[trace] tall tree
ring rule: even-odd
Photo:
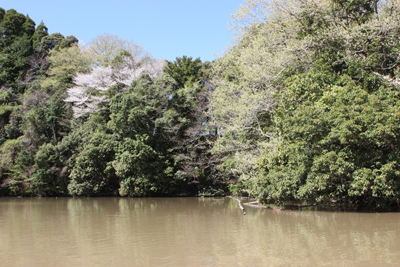
[[[167,67],[164,72],[168,73],[174,80],[178,88],[182,88],[186,86],[192,86],[200,81],[202,65],[200,58],[193,60],[192,57],[183,56],[178,58],[173,62],[167,61]]]
[[[18,81],[23,79],[29,66],[28,59],[32,54],[33,50],[31,40],[27,35],[22,36],[24,37],[19,37],[9,46],[4,49],[0,55],[3,55],[0,59],[1,70],[0,77],[0,87],[5,86],[13,89],[13,93],[22,93],[25,88],[18,85]]]
[[[113,65],[105,67],[106,66],[95,66],[89,73],[79,74],[73,79],[75,86],[68,89],[68,98],[64,101],[73,103],[74,116],[79,117],[85,114],[99,111],[116,94],[127,89],[134,80],[138,79],[140,75],[147,74],[152,78],[159,78],[162,74],[164,66],[164,60],[160,59],[156,60],[148,58],[138,58],[128,54],[120,58],[113,62]]]
[[[136,44],[132,41],[121,39],[117,36],[108,34],[104,34],[96,37],[91,40],[85,48],[85,53],[87,53],[93,57],[94,61],[97,66],[109,66],[117,55],[124,51],[126,51],[132,56],[139,58],[146,56],[149,56],[149,53],[143,49],[140,45]]]
[[[173,62],[168,62],[164,71],[170,79],[168,109],[158,121],[168,133],[173,146],[171,150],[171,156],[174,162],[176,179],[184,181],[192,185],[197,194],[210,195],[223,194],[224,188],[224,179],[217,172],[216,167],[218,160],[218,156],[211,155],[210,151],[212,144],[216,137],[216,132],[214,127],[211,122],[210,117],[205,113],[208,109],[210,93],[213,87],[208,80],[208,73],[210,66],[209,62],[202,63],[199,58],[194,60],[190,57],[183,56],[182,58],[178,58]]]
[[[1,46],[0,52],[6,47],[12,44],[16,38],[23,37],[25,33],[29,37],[31,37],[35,29],[35,24],[29,17],[22,14],[13,9],[11,9],[4,13],[0,22],[1,26]]]
[[[40,51],[41,46],[41,42],[43,38],[49,35],[48,32],[48,28],[44,25],[43,20],[37,27],[35,30],[35,32],[32,37],[33,47],[36,50]]]

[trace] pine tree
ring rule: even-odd
[[[32,37],[33,47],[36,50],[40,50],[41,44],[42,39],[47,36],[49,35],[48,32],[48,28],[44,25],[43,20],[37,27]]]

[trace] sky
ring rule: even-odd
[[[122,39],[131,40],[151,53],[154,58],[163,58],[172,62],[177,57],[187,56],[195,58],[199,57],[203,61],[212,61],[216,54],[220,56],[228,46],[233,44],[231,40],[234,36],[233,32],[228,29],[228,24],[230,20],[230,15],[236,12],[244,0],[106,0],[51,0],[1,0],[0,7],[6,10],[14,9],[18,12],[31,17],[38,26],[42,20],[49,30],[49,34],[58,32],[66,36],[73,35],[78,39],[86,43],[97,36],[105,33],[117,36]]]

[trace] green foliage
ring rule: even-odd
[[[400,33],[400,4],[398,0],[379,1],[371,0],[322,0],[286,1],[248,0],[233,17],[233,26],[237,31],[236,45],[227,50],[224,56],[209,64],[184,56],[166,64],[161,78],[160,73],[164,65],[154,60],[138,45],[108,34],[96,37],[81,51],[74,36],[64,37],[60,32],[49,35],[47,27],[42,23],[36,28],[32,19],[13,10],[0,9],[0,185],[0,195],[65,196],[107,196],[114,195],[129,196],[224,195],[228,187],[232,194],[256,196],[266,202],[298,202],[346,204],[355,207],[388,207],[400,204],[399,159],[400,95],[399,91]],[[90,92],[86,95],[72,97],[66,94],[83,92],[88,86]],[[74,120],[72,115],[79,108],[85,110]],[[139,75],[145,68],[154,68],[147,74]]]
[[[209,122],[211,118],[204,114],[208,104],[209,93],[210,64],[185,56],[167,64],[162,78],[158,78],[163,67],[163,62],[153,60],[139,45],[108,34],[96,37],[82,50],[76,45],[77,39],[72,36],[65,37],[59,33],[48,34],[48,28],[41,22],[35,30],[35,24],[30,18],[11,10],[7,11],[0,9],[2,35],[0,39],[0,103],[0,134],[2,194],[16,195],[51,196],[69,195],[80,196],[103,196],[112,195],[135,196],[197,195],[222,195],[225,185],[213,163],[219,158],[209,153],[216,131]],[[118,85],[106,85],[106,100],[97,108],[91,109],[73,121],[71,104],[66,102],[67,92],[76,86],[78,74],[88,73],[98,66],[114,70],[109,74],[122,76],[105,78],[119,81]],[[123,76],[131,75],[136,79],[126,91],[127,81]],[[141,68],[153,68],[149,73],[138,78]],[[133,68],[130,73],[126,68]]]
[[[65,103],[59,98],[61,98],[58,94],[50,95],[42,91],[36,91],[26,95],[24,105],[25,103],[25,115],[24,132],[32,138],[34,142],[39,144],[51,142],[55,144],[60,140],[64,132],[68,130],[65,124],[63,126],[63,121],[67,108]]]
[[[47,51],[51,50],[61,44],[65,37],[62,34],[58,33],[52,33],[54,34],[43,36],[45,37],[41,38],[40,46],[42,51]]]
[[[211,118],[205,113],[208,109],[210,94],[212,87],[209,83],[208,79],[210,63],[201,63],[200,59],[193,60],[184,56],[185,57],[179,58],[174,62],[168,62],[164,71],[168,74],[167,78],[172,78],[169,88],[168,109],[156,122],[160,125],[167,131],[173,146],[169,149],[174,165],[176,179],[189,184],[197,191],[197,194],[208,195],[220,194],[226,190],[226,184],[225,177],[215,168],[220,157],[209,153],[216,138],[216,126],[210,122]]]
[[[171,177],[166,174],[169,164],[167,156],[167,151],[171,144],[170,143],[167,136],[162,128],[156,124],[156,120],[161,117],[164,110],[166,99],[162,97],[162,86],[161,81],[155,83],[148,75],[144,75],[134,82],[128,91],[116,95],[111,101],[110,111],[112,112],[109,126],[112,131],[120,136],[121,140],[118,146],[115,159],[113,165],[121,182],[120,191],[120,195],[137,196],[162,195],[168,195],[175,189],[171,182]]]
[[[128,91],[115,96],[111,101],[110,111],[112,112],[111,119],[109,126],[114,132],[122,135],[123,136],[132,136],[145,134],[152,135],[155,127],[155,121],[158,115],[158,110],[160,107],[160,103],[158,87],[148,75],[142,75],[138,81],[134,82]]]
[[[148,57],[148,52],[144,50],[141,46],[137,44],[132,41],[121,39],[118,36],[105,33],[94,38],[89,42],[88,46],[84,49],[86,54],[90,55],[93,61],[96,66],[110,66],[114,59],[124,53],[129,53],[129,55],[137,58]]]
[[[47,36],[48,36],[48,28],[44,25],[43,20],[37,27],[35,30],[35,32],[32,37],[33,47],[36,50],[40,51],[41,49],[42,39]]]
[[[8,124],[4,127],[6,139],[16,139],[22,135],[21,126],[21,125],[23,121],[23,113],[21,109],[17,107],[12,109],[9,111],[13,111],[10,116],[9,119],[9,124]]]
[[[31,179],[32,187],[31,191],[33,195],[42,196],[64,196],[68,194],[67,188],[69,181],[67,170],[67,166],[63,166],[60,155],[59,148],[49,143],[47,143],[40,147],[34,158],[36,171],[33,174]]]
[[[213,94],[210,114],[220,128],[221,136],[214,145],[213,152],[225,156],[219,168],[240,181],[231,187],[232,193],[247,192],[265,201],[279,202],[302,201],[346,204],[356,207],[388,207],[399,203],[398,169],[397,165],[398,135],[398,69],[400,41],[399,36],[400,25],[398,1],[372,1],[364,0],[348,1],[332,0],[280,1],[272,2],[262,1],[247,1],[233,17],[235,28],[239,31],[238,43],[213,64],[214,82],[219,85]]]
[[[22,26],[22,31],[28,36],[32,36],[34,34],[35,30],[35,22],[27,15],[25,19],[25,21],[23,25]]]
[[[0,20],[3,21],[6,11],[2,8],[0,8]]]
[[[119,192],[121,196],[145,196],[160,195],[160,193],[168,193],[167,188],[163,188],[163,186],[167,186],[162,179],[166,179],[164,171],[165,167],[163,163],[163,157],[160,152],[153,149],[150,145],[150,137],[146,135],[138,135],[133,139],[126,137],[118,147],[116,159],[112,162],[117,175],[121,180]]]
[[[192,61],[192,57],[182,56],[184,57],[177,57],[174,62],[167,61],[167,65],[164,71],[172,77],[176,83],[178,88],[182,88],[186,85],[190,87],[194,85],[194,83],[199,82],[200,80],[202,65],[200,58],[193,60]]]
[[[8,140],[1,146],[0,151],[0,179],[2,182],[0,188],[0,194],[21,195],[26,195],[29,190],[31,186],[29,180],[32,170],[30,166],[32,165],[32,156],[30,153],[30,151],[25,149],[26,145],[25,140],[21,137],[17,139]]]
[[[70,47],[62,48],[55,50],[50,51],[49,55],[47,59],[51,64],[48,71],[48,77],[41,81],[41,87],[44,89],[53,93],[57,92],[61,94],[62,97],[66,97],[66,92],[67,88],[74,86],[73,79],[77,73],[83,73],[89,70],[91,65],[92,61],[88,56],[82,54],[82,52],[77,45],[73,45]]]
[[[275,149],[265,154],[259,164],[263,172],[257,186],[258,193],[261,198],[268,201],[306,200],[310,201],[342,203],[355,206],[386,206],[398,202],[400,189],[397,177],[400,174],[397,169],[398,147],[400,143],[399,129],[400,115],[398,108],[400,103],[400,94],[397,88],[381,86],[377,92],[369,93],[364,90],[348,77],[344,76],[340,79],[342,84],[324,88],[323,95],[313,101],[300,102],[293,112],[284,112],[276,113],[277,126],[280,133],[280,141]],[[294,87],[288,87],[289,92]]]
[[[65,175],[60,175],[65,166],[61,161],[54,162],[53,157],[48,157],[47,162],[44,158],[52,154],[59,155],[55,146],[69,130],[69,123],[65,120],[71,112],[63,101],[66,86],[64,82],[72,80],[67,78],[63,79],[58,76],[58,83],[55,87],[47,86],[41,89],[41,84],[49,65],[46,59],[48,46],[44,51],[40,46],[44,38],[48,35],[46,26],[42,23],[35,29],[35,23],[28,17],[18,13],[14,10],[9,10],[1,16],[1,25],[2,35],[0,39],[0,100],[1,104],[0,113],[1,120],[0,137],[1,149],[5,152],[1,154],[2,167],[6,194],[17,195],[66,195],[68,180]],[[53,33],[51,42],[55,42],[59,39],[58,47],[68,47],[77,41],[75,37],[65,37]],[[46,45],[50,44],[49,39]]]
[[[16,39],[23,37],[25,34],[29,38],[32,36],[35,30],[35,23],[27,15],[26,17],[22,14],[13,9],[11,9],[6,12],[5,13],[3,8],[0,12],[0,26],[1,30],[0,45],[0,53],[7,47],[16,41]]]
[[[25,89],[23,85],[19,81],[23,80],[24,77],[29,66],[28,59],[33,53],[31,38],[35,30],[35,24],[28,15],[26,16],[17,12],[12,8],[5,13],[3,8],[0,23],[1,32],[0,39],[0,86],[2,89],[11,88],[7,98],[7,102],[12,101],[16,98],[15,94],[23,93]]]
[[[0,55],[0,65],[2,66],[0,76],[0,86],[7,86],[13,89],[13,93],[23,93],[24,88],[18,85],[17,81],[23,78],[29,65],[28,62],[28,58],[32,53],[32,46],[30,38],[26,35],[22,36],[24,37],[19,37],[9,46],[4,49]]]
[[[77,196],[97,196],[116,195],[116,191],[118,188],[118,181],[111,163],[114,157],[115,140],[110,136],[103,132],[95,132],[84,146],[82,151],[77,156],[70,174],[71,181],[68,186],[69,194]]]

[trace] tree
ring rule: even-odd
[[[380,124],[369,112],[358,114],[360,110],[372,110],[387,119],[383,124],[387,126],[398,119],[395,111],[385,113],[378,109],[382,104],[395,109],[397,101],[392,88],[397,82],[398,50],[400,46],[398,34],[399,27],[397,1],[359,1],[315,1],[311,0],[293,1],[249,1],[232,17],[237,34],[237,44],[227,51],[225,55],[213,64],[214,83],[218,86],[213,94],[209,113],[219,128],[219,138],[213,148],[214,153],[225,156],[224,162],[219,168],[228,171],[243,184],[244,189],[266,201],[308,200],[325,202],[342,200],[355,205],[389,205],[396,202],[397,194],[389,192],[385,186],[395,188],[395,164],[388,158],[377,156],[374,160],[383,164],[385,171],[365,157],[363,150],[373,146],[375,155],[392,155],[393,151],[384,149],[397,146],[396,139],[375,137],[381,141],[363,139],[365,135],[372,137],[372,132],[382,133]],[[351,132],[351,141],[342,136],[338,142],[327,139],[337,132]],[[387,184],[383,183],[378,173],[385,173]],[[354,188],[360,188],[361,184],[367,187],[355,194]],[[369,164],[370,168],[360,164],[363,160]],[[389,81],[389,86],[384,84],[382,79]],[[322,99],[331,101],[327,105]],[[369,121],[368,126],[362,121]],[[375,173],[373,177],[366,174]],[[326,182],[322,187],[321,180]],[[350,114],[355,117],[345,117]]]
[[[31,190],[33,195],[42,196],[66,196],[68,192],[67,188],[69,181],[67,169],[67,166],[63,166],[61,159],[59,148],[50,143],[47,143],[40,147],[36,154],[34,158],[35,164],[36,169],[31,179],[32,183],[32,187]]]
[[[160,127],[155,126],[156,119],[161,115],[162,101],[158,87],[148,74],[142,74],[132,85],[128,90],[118,93],[110,101],[110,120],[105,126],[102,114],[93,114],[63,142],[67,142],[75,136],[79,139],[77,148],[72,148],[76,151],[72,157],[71,165],[71,182],[68,188],[70,193],[74,195],[86,195],[117,194],[117,189],[120,195],[133,196],[165,195],[171,193],[173,187],[170,183],[171,179],[165,172],[169,164],[166,156],[169,143],[165,134]],[[86,128],[91,125],[97,121],[101,123],[93,128]]]
[[[20,87],[17,82],[23,78],[29,65],[28,60],[32,53],[32,46],[30,38],[26,35],[23,36],[18,38],[9,46],[2,51],[0,61],[1,70],[0,77],[0,87],[5,86],[12,88],[13,93],[22,93],[25,89]]]
[[[131,86],[128,91],[118,94],[112,98],[110,107],[111,115],[111,120],[109,124],[110,129],[121,138],[116,149],[116,158],[112,163],[120,180],[120,195],[137,196],[166,195],[173,193],[176,188],[176,185],[167,170],[171,163],[167,159],[167,150],[171,146],[167,136],[161,127],[155,123],[165,109],[165,97],[162,90],[162,80],[153,79],[147,74],[142,74]]]
[[[184,57],[177,57],[174,62],[167,61],[167,65],[165,71],[167,73],[174,79],[178,88],[182,88],[186,86],[192,86],[196,83],[200,81],[202,65],[200,58],[193,60],[192,57],[182,56]]]
[[[0,52],[13,43],[17,38],[21,38],[25,35],[29,38],[32,36],[35,30],[35,23],[31,20],[29,16],[25,16],[13,9],[11,9],[6,12],[5,13],[3,8],[0,13],[2,13],[0,22],[1,26],[0,51]]]
[[[375,207],[387,207],[394,203],[398,203],[400,185],[397,178],[399,174],[397,164],[399,140],[398,127],[400,116],[398,111],[399,95],[398,89],[382,85],[378,91],[369,93],[345,75],[334,82],[342,85],[333,85],[326,84],[324,92],[316,100],[306,99],[301,103],[290,113],[281,111],[277,115],[277,124],[280,134],[280,140],[276,148],[265,154],[260,162],[263,172],[258,184],[259,195],[265,200],[281,201],[294,200],[308,200],[312,202],[331,202],[349,205],[356,207],[364,206]],[[322,76],[314,75],[302,75],[293,80],[293,85],[300,83],[309,84],[317,81]],[[310,79],[305,80],[305,76]]]
[[[33,52],[32,47],[30,49],[28,45],[32,46],[31,39],[31,38],[35,31],[35,24],[31,18],[20,13],[13,9],[9,9],[6,13],[3,8],[0,13],[2,13],[0,23],[1,32],[0,41],[0,87],[6,86],[12,88],[15,94],[24,90],[24,88],[18,88],[17,81],[23,79],[28,67],[27,59]]]
[[[307,40],[310,62],[301,68],[294,62],[291,67],[282,72],[282,87],[274,93],[275,105],[271,113],[274,125],[276,147],[267,150],[258,165],[262,173],[253,192],[265,201],[277,201],[283,203],[287,201],[334,202],[359,207],[386,207],[398,203],[397,188],[397,166],[393,159],[397,157],[397,131],[396,126],[397,116],[397,90],[391,85],[385,84],[379,77],[396,82],[396,69],[398,60],[397,50],[400,46],[399,39],[392,33],[398,31],[400,24],[392,16],[398,12],[391,1],[381,5],[378,13],[377,1],[355,1],[350,3],[339,1],[318,2],[314,1],[302,1],[301,5],[280,3],[277,9],[296,20],[293,30],[303,40]]]
[[[61,48],[66,48],[70,47],[74,44],[78,44],[78,39],[77,39],[73,36],[68,36],[65,38],[62,34],[58,33],[53,33],[53,34],[45,36],[41,39],[40,46],[40,50],[46,52],[47,52],[53,49],[58,50]]]
[[[48,28],[44,25],[43,20],[37,27],[32,37],[33,47],[36,50],[40,50],[40,48],[41,42],[44,37],[48,36]]]
[[[164,60],[160,59],[156,60],[147,58],[142,59],[131,56],[123,56],[117,64],[110,66],[95,66],[90,73],[82,74],[78,74],[74,79],[75,86],[68,89],[68,93],[69,97],[64,101],[73,103],[74,116],[79,117],[87,113],[92,113],[98,111],[101,107],[103,105],[109,101],[113,95],[122,91],[126,90],[128,86],[142,74],[147,74],[153,78],[157,78],[161,76],[164,66]]]
[[[35,30],[35,22],[27,15],[25,19],[25,21],[23,25],[22,24],[22,29],[25,35],[26,33],[28,36],[32,36],[34,34]]]
[[[144,50],[141,46],[130,41],[121,39],[117,36],[108,34],[98,35],[95,39],[94,37],[85,48],[84,51],[93,58],[96,66],[109,66],[112,62],[115,57],[121,52],[126,51],[132,56],[138,58],[149,56],[148,52]]]
[[[41,39],[41,49],[44,51],[48,51],[53,49],[62,42],[62,41],[65,37],[62,34],[58,33],[53,33],[53,34],[45,36],[45,37]]]
[[[74,166],[71,170],[70,177],[71,181],[68,187],[69,192],[71,195],[84,196],[92,196],[117,195],[118,181],[111,163],[114,157],[115,151],[114,152],[115,141],[108,135],[103,132],[97,132],[89,138],[88,143],[84,144],[84,149],[77,155]]]
[[[92,62],[91,58],[83,54],[78,46],[74,44],[70,47],[57,50],[52,50],[46,60],[51,63],[51,65],[48,71],[48,77],[41,82],[41,87],[52,92],[56,91],[60,91],[64,94],[68,88],[73,86],[73,78],[79,73],[84,73],[90,69]]]
[[[0,8],[0,21],[3,21],[6,11],[2,8]]]

